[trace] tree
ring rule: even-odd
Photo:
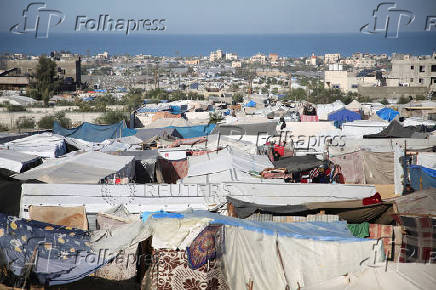
[[[235,93],[232,97],[232,101],[236,103],[242,103],[244,100],[244,96],[242,94],[238,93],[236,95]]]
[[[400,104],[405,104],[409,103],[409,99],[403,96],[402,96],[399,98],[397,103]]]
[[[66,128],[71,127],[71,119],[67,118],[65,112],[57,112],[53,115],[51,115],[45,116],[39,120],[38,125],[39,128],[48,129],[52,129],[53,127],[54,121],[57,121],[62,127]]]
[[[119,111],[106,111],[103,116],[99,117],[94,121],[98,124],[104,124],[108,125],[117,123],[123,120],[127,123],[129,122],[129,114],[125,112]]]
[[[33,118],[24,117],[20,117],[16,122],[17,128],[22,129],[33,129],[35,126],[35,122]]]
[[[387,99],[385,97],[380,103],[384,105],[388,105],[389,103]]]
[[[47,105],[50,97],[55,91],[59,89],[59,84],[56,80],[56,67],[57,67],[56,63],[52,60],[43,55],[39,59],[38,64],[36,68],[36,76],[35,74],[36,82],[36,92],[32,92],[33,96],[38,100],[44,99],[44,103]]]

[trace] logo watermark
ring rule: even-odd
[[[29,4],[23,11],[22,15],[23,17],[22,22],[14,25],[10,28],[10,32],[17,34],[34,33],[35,38],[48,38],[50,28],[56,26],[60,24],[65,20],[65,16],[62,12],[58,10],[48,9],[46,4],[42,2],[35,2]]]

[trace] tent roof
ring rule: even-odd
[[[42,181],[48,183],[83,183],[96,184],[100,182],[100,180],[118,172],[124,168],[135,159],[133,156],[115,156],[96,151],[91,151],[85,153],[77,154],[72,156],[49,160],[39,166],[24,173],[15,175],[14,178],[22,180],[29,180],[33,179]]]
[[[328,116],[328,120],[333,121],[348,121],[361,120],[361,118],[360,114],[346,109],[345,107],[334,112],[329,113]]]
[[[377,116],[378,116],[384,120],[391,121],[400,113],[390,108],[384,108],[376,112]]]
[[[405,214],[429,214],[436,215],[436,188],[431,188],[424,190],[412,193],[413,194],[406,195],[393,199],[393,201],[397,207],[398,213]]]
[[[423,136],[419,136],[416,131],[414,127],[403,127],[398,121],[394,120],[389,124],[389,126],[384,129],[379,133],[378,134],[364,135],[363,138],[371,139],[374,138],[413,138],[424,139]]]
[[[275,168],[285,168],[290,172],[298,172],[310,169],[321,166],[321,165],[325,164],[325,161],[320,160],[315,157],[317,156],[311,155],[307,155],[305,156],[297,156],[285,157],[281,158],[277,161],[273,162]]]

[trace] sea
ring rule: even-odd
[[[212,51],[220,49],[226,52],[236,53],[243,58],[259,53],[276,53],[280,56],[293,57],[299,57],[308,56],[312,54],[321,55],[328,53],[339,53],[344,56],[349,56],[356,52],[380,54],[405,53],[415,55],[430,55],[436,48],[436,32],[426,32],[400,33],[398,38],[385,38],[384,35],[355,33],[335,34],[275,34],[205,35],[195,34],[189,35],[159,33],[160,34],[131,34],[127,35],[122,33],[51,33],[47,39],[36,39],[32,34],[24,34],[20,35],[7,32],[0,33],[0,53],[24,53],[30,55],[48,54],[52,51],[68,51],[85,55],[91,55],[106,51],[113,55],[122,55],[127,54],[131,55],[144,54],[158,56],[207,56]]]

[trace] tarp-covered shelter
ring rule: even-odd
[[[322,166],[322,165],[326,164],[326,162],[318,159],[316,156],[312,155],[307,155],[305,156],[299,156],[283,157],[278,160],[273,162],[275,168],[286,168],[290,173],[295,172],[299,172]]]
[[[44,157],[49,157],[53,158],[58,157],[66,153],[66,147],[65,138],[62,136],[50,133],[43,133],[29,136],[21,139],[17,139],[4,144],[1,146],[2,148],[21,152],[26,154]]]
[[[424,167],[417,165],[411,165],[409,169],[410,173],[410,177],[411,185],[414,190],[420,190],[430,188],[436,188],[436,170],[434,169]]]
[[[53,132],[62,136],[94,142],[102,142],[108,139],[113,139],[135,135],[137,130],[127,128],[124,121],[110,125],[99,125],[86,122],[82,123],[80,126],[71,129],[63,128],[59,123],[55,121],[54,123]]]
[[[9,150],[0,150],[0,168],[4,168],[17,173],[23,172],[33,167],[37,166],[41,162],[41,158],[39,156],[31,155],[17,151]]]
[[[350,122],[352,122],[356,120],[361,120],[361,117],[359,113],[348,110],[344,108],[337,111],[328,114],[328,120],[330,121],[334,121],[336,127],[339,128],[341,127],[343,123]]]
[[[390,122],[391,121],[395,119],[399,114],[399,112],[394,110],[390,108],[384,108],[376,112],[377,116],[378,116],[382,119]]]
[[[256,107],[256,102],[252,100],[251,100],[244,105],[246,107]]]
[[[207,125],[201,125],[185,127],[168,127],[174,129],[173,133],[173,136],[185,139],[200,137],[209,135],[212,132],[216,125],[214,124],[209,124]]]
[[[46,183],[61,183],[98,184],[102,180],[116,176],[120,178],[133,178],[135,174],[134,156],[115,156],[96,151],[91,152],[79,153],[72,156],[50,160],[48,160],[43,164],[24,173],[15,175],[14,178],[22,180],[39,180]]]
[[[305,216],[311,214],[317,214],[323,210],[325,214],[338,215],[341,220],[345,220],[349,223],[355,224],[365,222],[371,222],[381,224],[390,224],[392,221],[392,202],[385,202],[369,205],[363,205],[362,200],[360,199],[329,202],[310,202],[299,204],[290,204],[274,205],[258,204],[250,202],[246,202],[231,196],[227,196],[228,203],[231,204],[232,212],[236,217],[243,218],[249,218],[253,213],[269,214],[275,216]]]
[[[363,138],[371,139],[376,138],[409,138],[424,139],[426,135],[418,133],[417,133],[415,128],[413,127],[403,127],[398,121],[394,120],[389,124],[389,126],[382,130],[380,133],[376,134],[364,135]]]
[[[260,134],[275,135],[277,134],[276,127],[277,129],[277,122],[257,122],[255,123],[244,123],[238,124],[240,123],[230,124],[223,124],[217,125],[213,132],[214,134],[229,135],[243,136],[248,135],[256,135]]]

